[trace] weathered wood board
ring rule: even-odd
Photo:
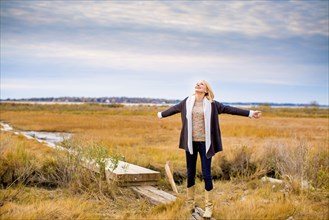
[[[155,187],[149,186],[133,186],[135,187],[131,187],[137,194],[149,200],[152,204],[156,205],[161,204],[168,204],[175,201],[176,199],[176,197],[168,193],[161,190],[156,189]]]
[[[168,160],[165,165],[165,167],[166,175],[174,192],[178,194],[178,191],[175,183],[174,180],[173,176],[170,169],[169,162]]]
[[[106,172],[106,176],[109,182],[110,181],[114,181],[119,185],[123,186],[134,185],[153,185],[157,183],[161,177],[159,172],[152,170],[139,166],[125,162],[121,161],[118,162],[118,166],[113,170],[113,166],[110,161],[111,160],[107,160]]]
[[[201,208],[200,207],[196,207],[195,210],[195,212],[193,212],[190,218],[190,220],[203,220],[207,218],[204,218],[203,217],[204,210]],[[215,218],[211,217],[212,218],[208,218],[210,220],[216,220]]]

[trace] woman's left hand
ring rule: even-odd
[[[255,111],[254,110],[253,117],[257,119],[260,118],[262,113],[260,112],[262,111]]]

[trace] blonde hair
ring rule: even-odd
[[[205,80],[202,80],[206,86],[206,90],[207,92],[205,94],[206,97],[211,103],[214,99],[214,94],[209,83]]]

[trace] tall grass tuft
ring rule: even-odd
[[[25,151],[23,146],[19,145],[11,151],[5,151],[1,149],[0,162],[0,187],[9,187],[15,184],[30,184],[33,180],[36,174],[36,170],[40,169],[36,160],[32,156],[32,155]]]
[[[274,140],[270,141],[261,148],[253,149],[255,148],[243,145],[230,149],[228,154],[215,159],[213,163],[213,175],[214,179],[231,180],[247,180],[258,179],[263,176],[266,175],[270,177],[284,180],[291,190],[297,194],[306,189],[311,189],[320,188],[325,190],[329,190],[329,150],[325,148],[312,148],[306,141],[297,139],[291,142],[276,141]]]
[[[224,172],[224,174],[227,173],[226,175],[229,175],[230,179],[237,178],[247,178],[254,174],[256,171],[256,165],[252,160],[252,154],[251,149],[246,146],[240,146],[242,147],[238,147],[233,150],[234,157],[231,161],[227,161],[223,156],[221,161],[220,159],[220,166],[221,168]]]
[[[261,166],[268,171],[267,172],[270,176],[281,179],[285,179],[291,186],[294,192],[299,193],[302,189],[306,189],[316,187],[321,187],[328,190],[329,170],[329,161],[328,157],[329,153],[329,149],[321,148],[313,149],[308,145],[306,141],[298,140],[294,146],[290,146],[283,142],[274,141],[264,146],[263,157],[262,155]]]
[[[105,199],[114,198],[116,193],[117,187],[113,184],[108,184],[105,178],[105,164],[104,159],[109,157],[107,148],[94,142],[84,143],[84,148],[79,144],[71,144],[69,148],[75,150],[76,154],[60,151],[54,151],[53,157],[35,157],[26,146],[26,142],[23,140],[17,142],[13,141],[10,143],[16,143],[17,145],[6,146],[5,142],[1,142],[0,168],[0,188],[8,188],[20,185],[53,188],[69,188],[76,193],[86,193],[97,199]],[[86,168],[85,163],[85,158],[93,159],[100,169],[98,173]],[[114,159],[111,161],[119,161]]]
[[[114,183],[108,183],[106,179],[105,169],[107,165],[106,159],[109,159],[111,163],[111,170],[115,169],[118,165],[119,159],[121,157],[114,155],[110,155],[111,152],[107,146],[100,142],[96,142],[92,140],[85,141],[77,140],[68,141],[66,140],[63,144],[69,151],[74,153],[68,154],[68,160],[64,160],[63,163],[68,162],[68,167],[73,164],[74,175],[71,175],[72,179],[71,186],[79,192],[84,191],[92,194],[98,197],[97,199],[102,198],[106,200],[110,198],[114,199],[115,194],[112,189],[116,190],[117,188]]]

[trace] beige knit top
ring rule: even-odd
[[[192,141],[205,141],[205,127],[204,116],[203,105],[203,101],[195,101],[194,106],[192,112]]]

